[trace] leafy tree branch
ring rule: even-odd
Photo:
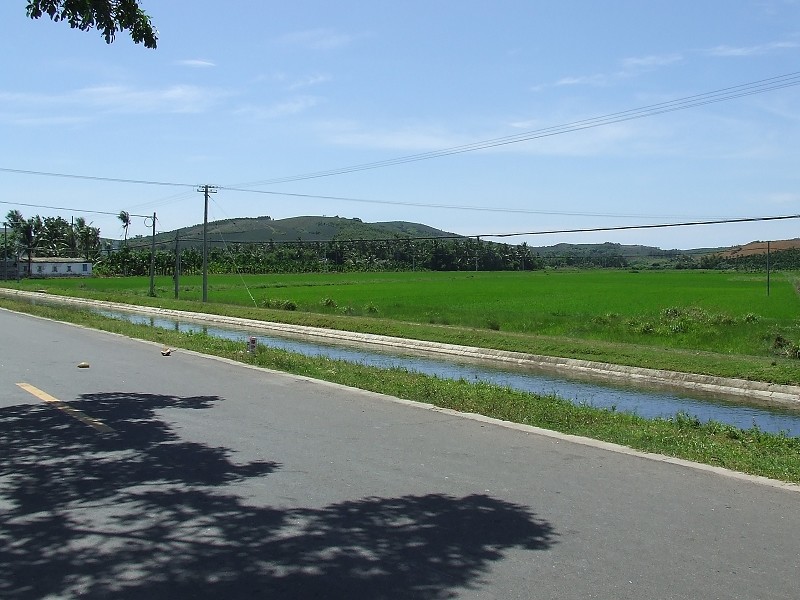
[[[141,9],[137,0],[29,0],[26,11],[29,18],[38,19],[45,15],[49,16],[53,21],[66,21],[71,27],[86,31],[94,28],[101,32],[107,44],[113,43],[117,32],[129,31],[134,43],[143,43],[145,47],[155,49],[157,45],[157,30],[153,25],[148,14]]]

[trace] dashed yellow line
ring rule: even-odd
[[[17,386],[58,409],[79,421],[89,426],[102,433],[109,433],[114,431],[113,429],[102,422],[87,415],[63,402],[43,391],[27,383],[16,383]]]

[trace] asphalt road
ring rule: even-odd
[[[690,467],[666,463],[435,410],[360,391],[178,351],[166,357],[152,344],[0,311],[0,598],[14,600],[69,598],[159,599],[314,598],[424,599],[473,598],[789,599],[800,595],[800,493]]]

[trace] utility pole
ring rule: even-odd
[[[151,249],[150,272],[150,285],[149,296],[155,297],[154,275],[155,269],[155,245],[156,223],[156,213],[154,212],[152,219],[152,226]]]
[[[770,294],[770,241],[767,241],[767,256],[766,260],[767,278],[767,296],[771,295]]]
[[[174,277],[174,295],[175,299],[179,299],[179,282],[181,266],[179,241],[180,237],[180,229],[176,230],[175,249],[175,254]]]
[[[8,262],[7,239],[7,223],[5,222],[3,223],[4,229],[3,254],[3,279],[9,279],[8,270]]]
[[[208,242],[207,238],[208,220],[208,210],[209,194],[217,192],[216,186],[204,185],[199,187],[197,191],[204,193],[204,212],[203,235],[203,260],[202,269],[203,273],[202,292],[202,302],[207,302],[208,272]]]

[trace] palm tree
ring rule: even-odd
[[[37,215],[21,222],[19,231],[20,235],[18,242],[21,250],[27,252],[28,264],[28,276],[31,276],[32,260],[35,250],[38,245],[43,224],[41,218]]]
[[[99,228],[93,227],[85,221],[84,217],[79,217],[75,219],[73,227],[75,239],[78,245],[78,249],[87,261],[93,256],[96,256],[100,248],[100,233]]]
[[[18,230],[18,229],[22,224],[25,220],[22,214],[19,210],[14,209],[8,212],[5,219],[9,227],[14,231]]]
[[[126,211],[121,211],[118,216],[118,218],[121,222],[124,229],[124,240],[126,246],[127,244],[127,239],[128,229],[132,222],[130,214]]]

